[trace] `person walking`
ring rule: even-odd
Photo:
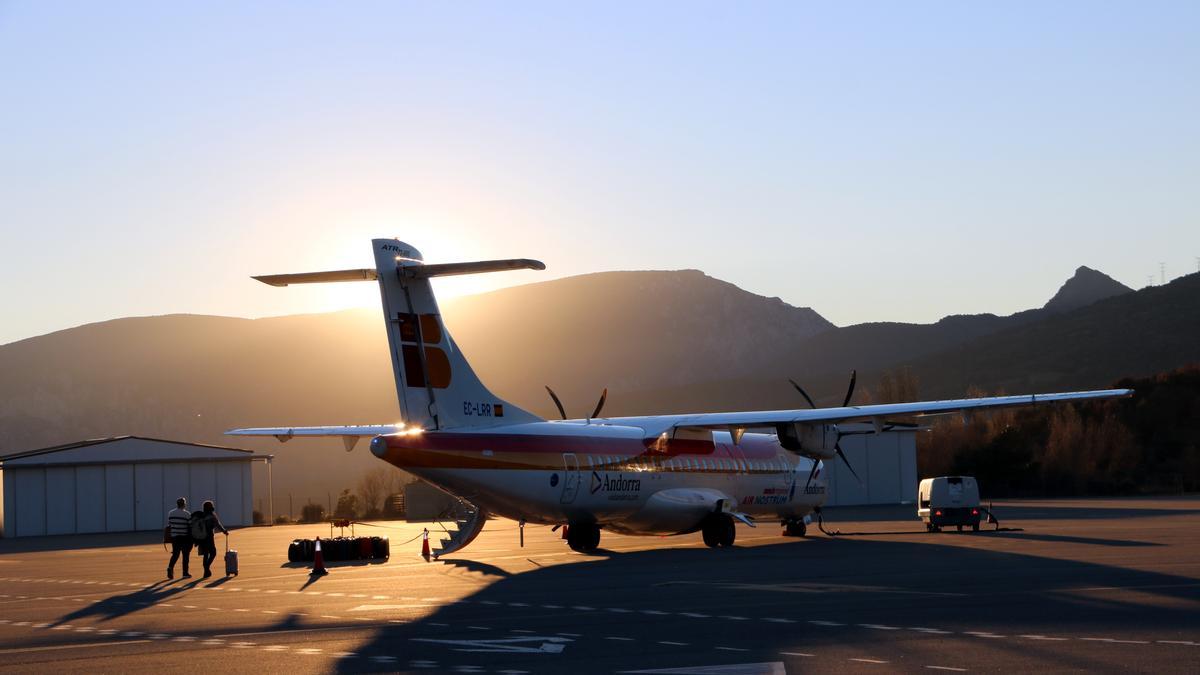
[[[202,560],[204,571],[203,577],[208,578],[212,576],[211,565],[217,554],[215,543],[215,532],[220,531],[228,536],[228,530],[221,523],[217,515],[212,501],[204,501],[200,518],[204,536],[200,541],[198,545]]]
[[[170,531],[172,551],[167,570],[167,579],[174,579],[174,568],[178,559],[182,556],[182,578],[190,578],[189,567],[189,559],[193,543],[189,527],[190,514],[187,509],[186,498],[180,497],[176,501],[177,507],[167,514],[167,521]]]

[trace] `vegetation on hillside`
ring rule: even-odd
[[[918,436],[918,469],[921,476],[964,474],[978,477],[985,495],[1023,497],[1160,493],[1200,491],[1200,365],[1192,365],[1152,377],[1120,380],[1114,386],[1136,390],[1132,398],[1002,411],[970,417],[948,416],[937,419],[930,433]],[[970,396],[985,395],[979,390],[968,392]]]

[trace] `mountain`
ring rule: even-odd
[[[911,363],[913,369],[922,380],[921,394],[934,397],[960,395],[967,384],[1013,393],[1105,387],[1119,378],[1150,375],[1200,361],[1200,273],[1194,273],[1160,286],[1122,293],[1080,308],[984,336]]]
[[[1081,265],[1073,275],[1043,307],[1047,311],[1061,313],[1087,306],[1101,300],[1131,292],[1133,290],[1099,271]]]
[[[1031,310],[1007,317],[979,317],[949,318],[933,325],[867,324],[838,329],[811,338],[779,360],[775,371],[688,386],[613,393],[609,405],[614,414],[642,414],[696,411],[804,407],[803,399],[788,385],[787,378],[798,379],[820,405],[840,404],[851,368],[858,368],[858,385],[854,401],[861,404],[877,399],[876,384],[885,372],[908,369],[918,381],[920,397],[930,399],[960,397],[973,385],[992,392],[1025,393],[1108,387],[1119,378],[1151,375],[1200,361],[1200,274],[1191,274],[1168,284],[1116,295],[1072,311]],[[895,340],[891,360],[887,359],[885,340]],[[841,336],[858,341],[854,346],[838,345]],[[922,337],[939,344],[931,349]]]
[[[1118,377],[1153,373],[1200,359],[1200,275],[1191,275],[1165,286],[1118,294],[1073,310],[1036,309],[1004,317],[986,315],[948,317],[934,324],[875,323],[836,328],[813,311],[747,292],[693,270],[666,272],[612,272],[515,287],[442,303],[447,325],[483,380],[499,395],[546,417],[557,414],[541,385],[554,386],[572,416],[589,413],[603,387],[610,388],[607,415],[798,407],[804,404],[786,380],[797,379],[820,403],[840,402],[850,368],[859,369],[858,401],[865,401],[883,372],[907,366],[919,377],[921,396],[959,396],[969,384],[1011,392],[1105,386]],[[374,423],[399,420],[388,350],[378,310],[356,311],[259,319],[182,315],[121,319],[83,326],[0,346],[0,454],[93,437],[133,434],[232,445],[222,431],[237,426]],[[276,511],[282,511],[290,492],[298,505],[353,485],[377,461],[362,447],[347,455],[338,440],[278,442],[238,438],[236,445],[274,454]],[[1070,291],[1075,303],[1088,296]]]
[[[780,347],[831,329],[835,327],[810,308],[793,307],[777,298],[758,296],[694,270],[598,273],[515,287],[442,303],[449,329],[474,366],[490,385],[517,401],[534,402],[536,411],[556,415],[542,385],[550,385],[560,395],[570,416],[582,416],[591,411],[602,389],[629,390],[685,385],[769,369]]]
[[[355,311],[251,320],[209,316],[177,315],[121,319],[82,326],[0,346],[0,455],[87,438],[131,434],[222,444],[235,442],[221,432],[239,426],[376,423],[399,420],[386,339],[378,311]],[[759,366],[777,342],[832,328],[817,312],[746,292],[696,271],[611,272],[518,287],[442,303],[447,325],[483,380],[501,396],[548,416],[555,410],[541,385],[554,385],[573,415],[587,414],[604,386],[639,388],[656,381],[681,386]],[[237,439],[240,446],[275,454],[276,495],[324,500],[326,492],[349,487],[377,461],[362,448],[346,457],[338,441],[292,442],[282,446],[272,440]]]

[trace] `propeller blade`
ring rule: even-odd
[[[607,388],[604,388],[601,396],[592,414],[589,419],[597,418],[603,407],[606,401],[607,393]]]
[[[848,389],[842,407],[847,407],[851,400],[855,388],[856,380],[856,370],[852,370],[851,376]]]
[[[806,492],[811,482],[814,477],[817,471],[818,467],[818,460],[814,459],[813,466],[810,472],[806,481],[805,488]]]
[[[804,398],[807,401],[811,408],[816,408],[815,404],[811,398],[802,387],[793,380],[789,379],[789,381],[792,385]]]
[[[553,390],[549,386],[545,386],[546,389],[556,406],[559,412],[562,419],[566,421],[567,417],[564,408],[560,400]]]
[[[840,443],[835,443],[835,450],[837,454],[843,461],[861,487],[863,484],[861,478],[858,476],[845,454],[840,447]]]

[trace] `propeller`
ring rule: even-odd
[[[840,446],[840,439],[844,436],[870,432],[845,432],[839,431],[834,447],[836,453],[842,460],[860,485],[863,483]],[[847,407],[851,400],[855,389],[857,376],[856,370],[852,370],[846,394],[841,407]],[[811,408],[816,408],[814,401],[802,387],[793,380],[789,379],[790,383],[805,399]],[[815,460],[806,481],[805,488],[807,490],[818,469],[818,462]]]
[[[564,407],[559,398],[556,394],[549,386],[545,386],[545,388],[555,404],[557,409],[560,413],[561,419],[566,420],[567,416]],[[607,394],[607,388],[604,388],[600,397],[591,415],[588,419],[592,419],[598,417],[606,402]]]
[[[562,420],[566,420],[567,416],[564,408],[559,398],[553,390],[549,386],[545,386],[545,388],[555,404],[560,414]]]
[[[607,388],[604,388],[595,408],[592,414],[588,419],[593,419],[598,417],[605,404],[607,395]]]

